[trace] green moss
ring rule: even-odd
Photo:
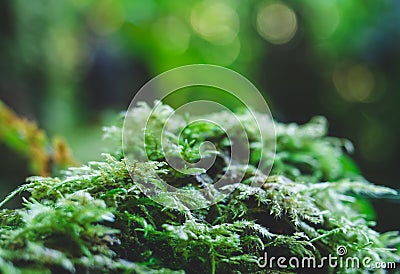
[[[396,194],[394,190],[369,183],[362,177],[354,164],[345,153],[345,147],[350,148],[349,142],[326,136],[326,120],[318,116],[306,125],[277,124],[277,148],[275,164],[269,177],[255,169],[261,156],[271,158],[273,147],[267,147],[260,151],[260,138],[247,112],[238,115],[246,127],[251,149],[251,165],[245,167],[239,164],[235,168],[246,172],[243,181],[225,188],[234,188],[232,193],[217,204],[189,212],[188,206],[208,202],[201,194],[164,193],[161,180],[181,189],[198,189],[206,187],[215,195],[220,191],[211,185],[224,170],[224,162],[220,159],[229,155],[229,142],[221,129],[202,123],[194,123],[187,127],[179,140],[180,156],[173,150],[163,152],[193,162],[200,160],[199,144],[210,139],[215,145],[215,150],[209,150],[205,155],[217,155],[217,165],[206,173],[194,175],[174,171],[165,161],[159,138],[151,131],[147,131],[146,148],[151,162],[128,162],[124,159],[121,146],[122,119],[112,126],[105,129],[105,137],[113,140],[115,145],[101,162],[90,162],[86,165],[67,169],[60,177],[33,177],[6,198],[5,202],[25,191],[31,194],[23,208],[15,210],[3,209],[0,213],[0,270],[5,273],[49,272],[132,273],[169,273],[174,271],[192,273],[248,273],[273,271],[259,268],[256,262],[266,251],[274,256],[313,256],[320,258],[329,254],[335,255],[338,246],[346,246],[349,255],[361,258],[368,256],[377,261],[399,261],[399,257],[392,248],[400,241],[397,232],[379,233],[374,230],[366,197]],[[144,195],[138,185],[138,181],[146,181],[159,193],[155,198],[172,207],[165,207]],[[236,121],[231,121],[225,113],[209,114],[210,120],[219,121],[232,131],[239,130],[240,124]],[[167,128],[169,138],[175,138],[186,125],[185,119],[177,117]],[[171,109],[166,105],[158,112],[153,113],[150,123],[155,123],[156,129],[165,122]],[[149,106],[141,105],[133,115],[139,119],[150,112]],[[140,134],[132,132],[130,144],[140,151]],[[268,140],[272,139],[267,119],[262,138]],[[258,181],[261,187],[250,186],[249,181]],[[335,271],[326,267],[324,271]],[[364,269],[353,269],[355,273]]]

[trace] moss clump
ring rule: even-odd
[[[267,252],[270,256],[321,257],[336,254],[338,245],[347,248],[347,256],[368,257],[380,262],[399,261],[399,257],[394,250],[400,239],[397,232],[379,233],[372,229],[373,223],[370,212],[360,211],[368,196],[393,195],[396,191],[367,182],[344,151],[344,147],[349,147],[349,142],[326,136],[326,121],[319,116],[305,125],[277,124],[277,148],[275,164],[269,177],[255,169],[261,156],[270,157],[274,154],[271,147],[260,150],[260,142],[247,112],[238,115],[245,123],[251,149],[250,166],[237,165],[236,169],[245,172],[244,179],[231,187],[233,192],[218,203],[206,208],[190,211],[187,207],[207,200],[199,194],[181,196],[167,195],[162,190],[161,179],[180,189],[197,189],[206,187],[217,196],[219,190],[212,185],[224,168],[224,159],[229,156],[229,145],[223,132],[205,123],[191,124],[178,141],[180,145],[180,153],[189,163],[200,159],[199,144],[210,139],[215,145],[215,151],[208,151],[208,155],[217,155],[215,167],[201,174],[192,175],[176,172],[167,164],[158,139],[154,132],[147,132],[146,153],[151,156],[149,162],[127,162],[120,147],[122,119],[112,126],[105,129],[105,136],[114,140],[116,148],[104,156],[104,162],[90,162],[85,166],[68,168],[60,177],[33,177],[8,196],[2,204],[24,191],[28,191],[30,195],[23,208],[15,210],[1,210],[0,215],[0,270],[5,273],[49,272],[108,273],[184,273],[247,273],[281,271],[276,264],[267,269],[261,268],[255,262]],[[138,187],[138,181],[145,181],[159,193],[157,199],[172,207],[165,207],[144,195]],[[172,110],[168,105],[151,114],[151,122],[163,124]],[[219,121],[233,130],[242,125],[228,119],[225,113],[209,114],[209,120]],[[185,119],[178,117],[167,129],[171,138],[186,127]],[[140,119],[150,112],[150,108],[143,103],[131,114]],[[362,272],[366,269],[334,269],[324,266],[325,272]],[[266,119],[262,138],[271,138]],[[130,134],[132,147],[140,135]],[[261,187],[250,186],[250,181],[257,181]]]

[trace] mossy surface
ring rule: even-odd
[[[223,132],[209,124],[199,123],[186,127],[184,116],[178,119],[168,128],[171,138],[177,138],[176,133],[186,129],[179,139],[180,156],[191,163],[200,159],[199,147],[202,141],[211,140],[216,149],[200,156],[217,155],[217,164],[209,171],[194,176],[176,172],[165,161],[165,153],[176,153],[176,149],[162,152],[160,142],[154,132],[147,132],[146,151],[150,158],[149,162],[132,162],[124,159],[121,146],[122,118],[110,127],[105,128],[105,137],[113,140],[115,147],[104,153],[104,161],[66,169],[59,177],[30,177],[25,184],[9,195],[1,205],[23,192],[30,192],[30,197],[21,209],[13,210],[3,209],[0,213],[0,270],[4,273],[233,273],[268,273],[281,270],[275,265],[270,268],[260,268],[256,262],[266,252],[274,256],[297,257],[312,256],[318,258],[336,254],[338,246],[346,246],[348,256],[363,258],[367,256],[381,262],[400,261],[395,251],[400,239],[397,232],[379,233],[373,229],[372,213],[366,205],[368,196],[394,195],[395,191],[369,182],[361,176],[356,166],[346,153],[352,147],[348,141],[326,136],[326,120],[319,116],[304,125],[276,123],[277,141],[275,162],[269,177],[255,168],[261,157],[271,157],[275,152],[267,147],[260,151],[260,138],[245,111],[239,115],[249,137],[251,152],[249,165],[236,165],[237,170],[245,171],[244,179],[232,185],[232,193],[217,204],[193,211],[187,210],[194,203],[201,204],[207,200],[199,194],[178,197],[164,193],[160,179],[180,189],[194,189],[207,188],[216,196],[219,190],[213,187],[213,183],[224,170],[224,159],[229,156],[229,145]],[[152,186],[158,194],[157,199],[171,207],[165,207],[144,195],[138,185],[139,180]],[[209,114],[209,120],[219,121],[232,130],[242,125],[230,120],[224,113]],[[151,122],[162,125],[172,109],[166,106],[151,114]],[[140,119],[151,111],[144,103],[131,114]],[[325,266],[324,272],[362,272],[366,269],[333,269]],[[261,136],[267,140],[272,139],[269,130],[271,121],[266,120]],[[132,133],[131,145],[138,143],[140,136]],[[261,187],[250,186],[250,181],[257,181]],[[138,151],[144,146],[137,145]]]

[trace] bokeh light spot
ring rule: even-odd
[[[189,45],[190,37],[190,33],[188,28],[185,23],[177,17],[169,16],[158,19],[153,25],[153,34],[157,42],[158,41],[163,41],[159,44],[164,51],[177,54],[182,53],[186,51]]]
[[[100,35],[107,35],[112,33],[116,31],[121,27],[125,20],[125,14],[121,3],[117,1],[107,0],[102,0],[97,2],[93,8],[89,17],[89,23],[91,27],[94,32]]]
[[[338,5],[336,1],[314,1],[309,7],[314,10],[312,15],[313,15],[312,23],[311,27],[315,33],[316,37],[320,39],[325,39],[329,37],[334,33],[338,26],[340,22],[340,14],[337,5]]]
[[[357,64],[342,68],[338,68],[334,71],[333,76],[333,81],[339,95],[344,99],[351,102],[369,102],[372,94],[375,88],[375,78],[373,73],[369,67],[364,64]]]
[[[204,39],[212,43],[222,45],[231,43],[237,36],[239,29],[240,21],[239,23],[239,18],[236,12],[231,6],[219,1],[203,1],[194,7],[191,13],[191,23],[194,30]]]
[[[72,71],[76,69],[83,58],[82,53],[83,49],[79,45],[78,38],[72,31],[56,28],[49,31],[49,38],[51,42],[52,47],[49,47],[48,51],[48,55],[52,63],[59,69],[67,71]]]
[[[227,66],[232,64],[239,56],[241,47],[240,41],[237,37],[228,45],[220,45],[210,44],[201,48],[202,57],[206,63],[210,63],[215,64],[222,66]]]
[[[296,16],[293,10],[287,6],[283,4],[279,3],[273,3],[265,6],[260,9],[257,15],[257,29],[260,35],[268,41],[274,44],[284,44],[290,41],[294,36],[297,30],[297,21]]]

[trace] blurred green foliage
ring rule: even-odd
[[[58,170],[68,167],[76,165],[75,160],[71,157],[71,153],[65,141],[59,137],[54,137],[51,144],[43,130],[39,129],[35,123],[19,117],[11,110],[0,101],[0,141],[15,151],[26,157],[29,162],[29,168],[32,173],[44,176],[48,176],[51,174],[56,174]]]

